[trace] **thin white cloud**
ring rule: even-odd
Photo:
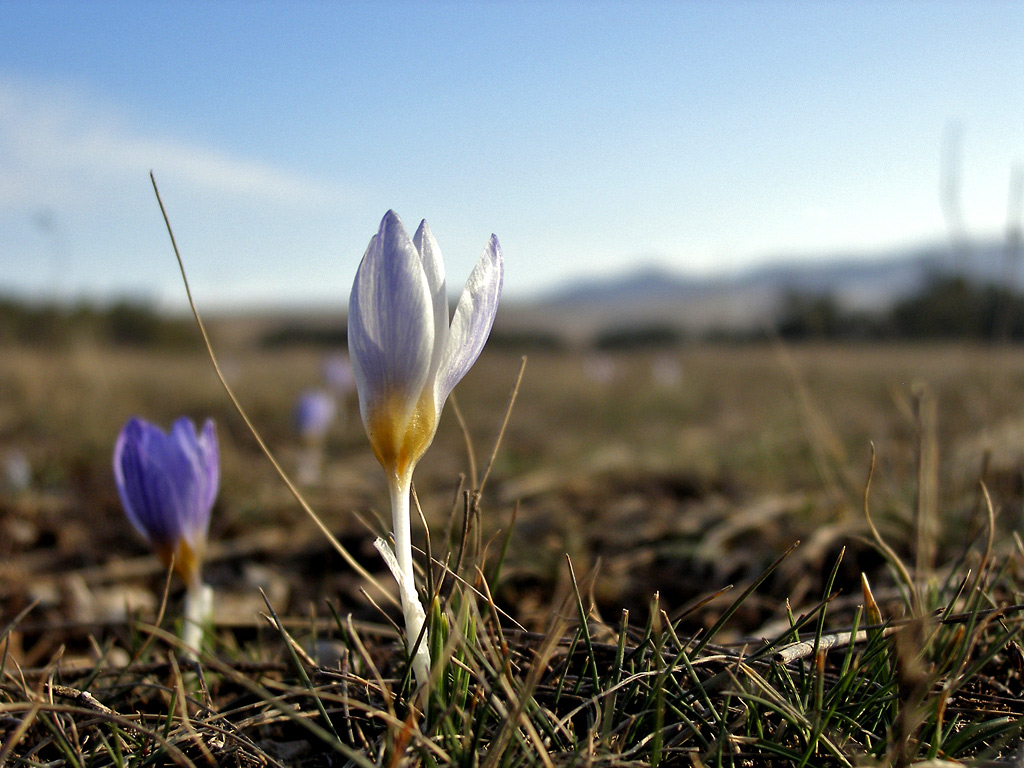
[[[25,82],[0,74],[0,207],[33,207],[42,201],[77,200],[91,197],[99,187],[123,186],[126,180],[136,181],[154,168],[161,178],[187,184],[202,192],[291,207],[333,206],[352,197],[343,186],[167,135],[151,135],[125,118],[123,109],[77,93],[66,87]]]

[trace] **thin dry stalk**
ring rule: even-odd
[[[874,474],[876,453],[873,441],[870,445],[871,455],[868,476],[865,482],[863,498],[863,506],[865,517],[876,543],[900,575],[905,584],[910,588],[915,583],[911,578],[908,570],[902,560],[887,542],[882,538],[871,517],[869,500],[870,494],[871,482]]]
[[[524,373],[528,357],[523,356],[505,411],[502,423],[479,485],[474,489],[477,496],[481,495],[489,476],[503,437],[509,422],[513,406],[517,397]]]
[[[176,695],[179,711],[179,718],[182,725],[192,742],[196,744],[209,764],[215,764],[215,760],[211,751],[192,723],[188,713],[188,698],[185,688],[184,680],[180,668],[172,656],[170,660],[172,665]]]
[[[937,550],[939,453],[937,431],[938,413],[937,400],[926,386],[919,385],[916,392],[916,415],[918,426],[918,471],[916,517],[916,557],[915,570],[919,595],[924,595],[924,588],[934,569]]]
[[[863,629],[856,632],[840,632],[824,635],[815,641],[803,641],[784,646],[772,658],[779,663],[787,664],[814,654],[817,647],[817,652],[824,654],[831,650],[865,642],[876,632],[880,631],[883,637],[888,637],[899,631],[901,627],[897,626],[889,626],[875,629]]]
[[[476,489],[478,480],[474,446],[467,424],[460,409],[454,391],[449,396],[449,401],[460,427],[465,442],[469,467],[469,475],[471,486]]]

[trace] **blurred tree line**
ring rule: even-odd
[[[766,327],[743,329],[713,329],[700,336],[705,341],[728,343],[761,341],[774,334],[788,341],[868,341],[923,340],[1024,341],[1024,294],[993,284],[977,283],[958,275],[935,274],[928,277],[921,290],[897,301],[885,311],[847,310],[833,294],[791,291],[783,295],[774,318]],[[662,324],[634,327],[610,327],[598,333],[592,341],[593,348],[608,351],[674,346],[687,340],[686,334],[677,328]]]
[[[833,295],[792,291],[783,296],[771,330],[789,341],[923,340],[958,339],[984,341],[1024,341],[1024,294],[993,284],[975,283],[962,276],[932,275],[921,290],[898,301],[887,311],[871,312],[845,309]],[[124,300],[105,306],[29,302],[0,296],[0,345],[22,345],[60,347],[84,340],[116,346],[178,348],[195,345],[198,338],[192,317],[164,315],[144,301]],[[686,334],[674,326],[659,324],[650,326],[605,328],[592,341],[592,346],[605,351],[645,348],[672,347],[687,340]],[[265,347],[304,345],[335,347],[345,344],[345,329],[283,325],[264,334],[258,342]],[[567,346],[556,332],[504,332],[499,328],[492,334],[491,345],[500,348],[557,351]],[[706,334],[705,338],[714,341],[750,341],[766,337],[765,329],[744,332],[719,331]]]
[[[898,301],[886,312],[845,311],[833,295],[792,292],[783,297],[774,327],[779,336],[788,340],[923,340],[956,339],[987,341],[1024,341],[1024,296],[1008,288],[992,284],[975,283],[962,276],[932,275],[921,290]]]
[[[86,303],[71,305],[52,302],[27,302],[7,297],[0,297],[0,344],[9,344],[51,347],[63,347],[75,342],[87,340],[118,346],[177,348],[196,344],[197,334],[192,317],[167,317],[143,301],[123,300],[101,307]]]

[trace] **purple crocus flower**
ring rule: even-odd
[[[219,482],[219,452],[214,422],[208,419],[199,435],[190,419],[182,417],[173,424],[169,432],[134,416],[123,427],[115,444],[113,466],[117,487],[128,518],[137,530],[148,539],[159,557],[168,566],[173,562],[176,571],[192,591],[201,585],[200,569],[207,536],[210,514],[217,494]]]
[[[312,441],[322,440],[326,434],[335,416],[336,406],[332,397],[325,392],[318,390],[309,390],[302,393],[297,402],[294,413],[294,421],[299,435],[305,439]]]

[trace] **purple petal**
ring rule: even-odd
[[[451,391],[464,376],[479,356],[488,337],[496,314],[503,281],[503,259],[497,238],[492,235],[467,282],[454,315],[438,372],[434,395],[438,413]]]
[[[178,512],[180,506],[174,488],[167,481],[161,449],[166,438],[157,427],[134,417],[124,427],[115,446],[114,463],[115,478],[127,515],[134,526],[156,546],[173,546],[181,536],[181,518]]]
[[[197,443],[206,481],[206,493],[203,497],[203,505],[207,508],[212,510],[219,488],[220,465],[219,458],[219,446],[215,424],[212,419],[207,419],[199,437]]]
[[[430,367],[434,341],[433,308],[428,281],[420,256],[397,215],[390,210],[382,220],[378,233],[371,241],[357,272],[350,299],[348,331],[349,353],[353,366],[364,424],[369,424],[370,415],[381,405],[403,409],[405,421],[410,417],[425,384]]]
[[[217,494],[219,483],[219,453],[214,422],[209,419],[205,422],[202,434],[197,436],[194,424],[190,419],[183,417],[175,422],[171,429],[172,445],[179,453],[173,450],[167,452],[177,455],[168,459],[181,467],[180,485],[183,489],[182,536],[195,548],[201,548],[205,542],[209,526],[210,514]]]

